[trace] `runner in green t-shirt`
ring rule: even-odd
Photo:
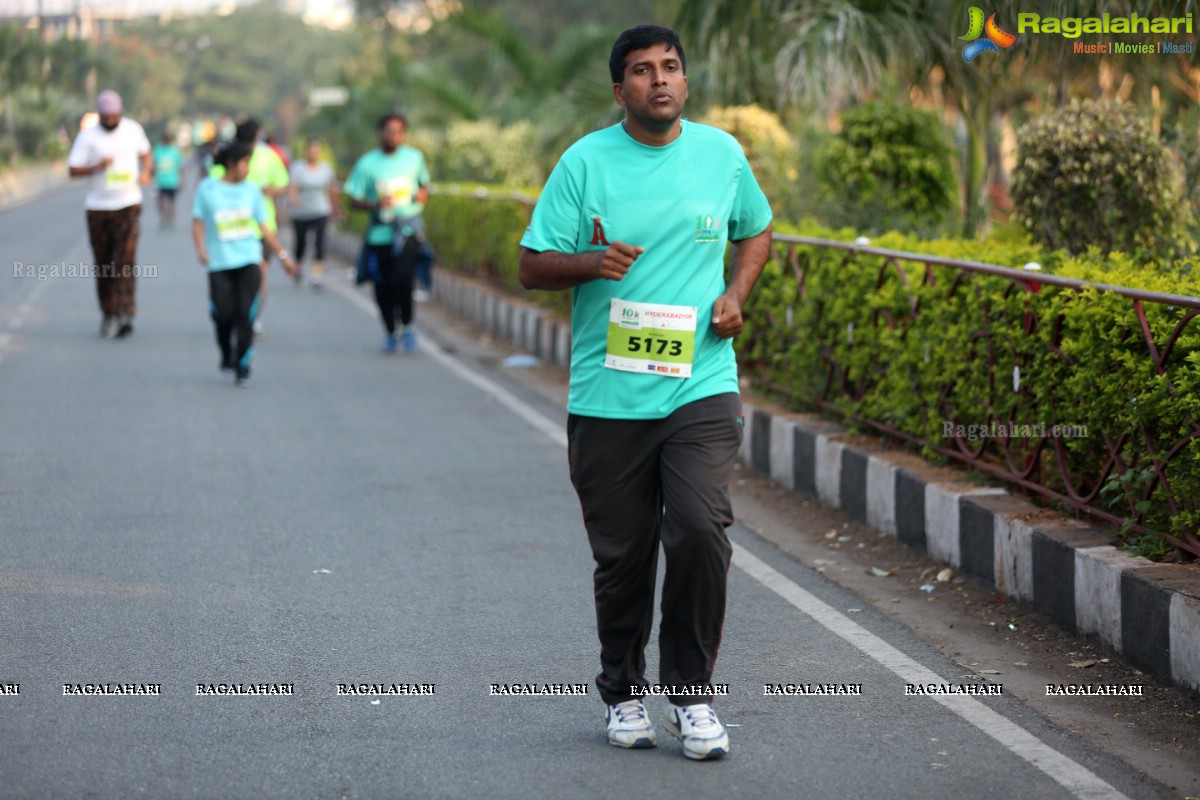
[[[159,215],[159,229],[174,229],[175,203],[176,193],[181,188],[183,160],[183,155],[170,132],[165,132],[160,143],[153,148],[152,161],[157,193],[156,204]]]
[[[640,26],[621,33],[609,56],[614,98],[627,111],[623,123],[586,136],[566,151],[546,184],[521,243],[520,280],[527,289],[573,289],[571,374],[568,407],[569,464],[596,564],[594,580],[602,669],[596,683],[607,706],[608,742],[619,747],[650,747],[657,741],[641,697],[647,693],[644,652],[653,622],[657,551],[661,541],[667,563],[660,635],[660,690],[669,700],[666,724],[690,759],[718,758],[729,752],[728,736],[711,706],[716,692],[711,682],[724,617],[727,573],[732,549],[724,530],[734,520],[726,486],[742,437],[742,419],[732,339],[743,327],[741,310],[770,253],[771,210],[736,140],[721,131],[681,120],[687,93],[685,57],[677,33],[661,26]],[[724,254],[728,242],[734,244],[730,282],[725,281]]]
[[[405,116],[395,113],[383,115],[378,124],[380,147],[360,156],[343,187],[352,207],[371,211],[371,220],[364,240],[365,256],[373,266],[373,280],[376,300],[386,332],[382,352],[393,353],[397,348],[396,319],[398,310],[403,348],[408,352],[416,348],[416,331],[414,326],[413,287],[414,270],[421,245],[421,214],[428,195],[430,176],[423,153],[418,149],[404,145],[408,125]],[[396,239],[397,228],[404,238],[402,246]]]

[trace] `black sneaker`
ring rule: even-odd
[[[242,388],[246,388],[250,386],[250,373],[248,368],[238,368],[236,372],[235,383],[236,386]]]
[[[133,333],[132,317],[127,316],[120,316],[117,320],[117,329],[115,334],[117,338],[123,338]]]

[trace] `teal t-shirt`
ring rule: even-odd
[[[393,222],[395,218],[411,217],[421,213],[423,205],[415,201],[415,194],[419,188],[430,182],[430,175],[422,152],[414,147],[402,146],[389,155],[378,149],[366,153],[355,164],[345,184],[345,193],[352,198],[364,202],[375,202],[385,194],[391,194],[393,205],[389,208],[380,210],[377,221],[369,226],[366,236],[366,243],[374,245],[386,245],[394,242]]]
[[[176,145],[159,144],[153,147],[152,160],[156,182],[158,188],[175,189],[179,187],[183,161],[183,155]]]
[[[547,182],[521,244],[530,250],[575,253],[603,250],[614,240],[646,248],[621,281],[594,280],[573,289],[572,327],[573,332],[568,409],[572,414],[619,419],[660,419],[689,402],[738,389],[737,365],[731,340],[718,338],[711,326],[712,304],[725,290],[725,244],[761,234],[771,222],[772,212],[736,139],[717,128],[683,121],[681,135],[667,146],[655,147],[636,142],[619,124],[585,136],[565,152]],[[661,318],[683,317],[694,308],[694,340],[691,344],[691,377],[675,377],[676,366],[644,366],[642,373],[613,368],[609,337],[613,300],[646,305]],[[674,341],[645,336],[634,342],[640,357],[654,343],[669,355]],[[614,322],[615,335],[627,340]]]
[[[282,188],[288,186],[290,179],[288,170],[279,156],[270,146],[260,142],[255,144],[250,158],[248,174],[245,181],[261,188]],[[264,195],[264,202],[267,212],[267,219],[264,227],[272,232],[277,232],[277,218],[274,200]],[[208,176],[215,179],[221,179],[225,174],[225,167],[216,163],[211,167]],[[257,237],[261,239],[261,229]]]
[[[246,180],[236,183],[229,183],[221,179],[209,177],[202,180],[196,191],[193,203],[193,218],[201,220],[204,227],[204,240],[209,259],[208,271],[218,271],[260,264],[263,255],[262,244],[258,225],[267,223],[268,214],[263,193],[260,188]]]

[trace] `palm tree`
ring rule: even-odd
[[[541,133],[538,151],[546,154],[550,167],[558,153],[579,136],[613,120],[615,111],[606,67],[608,51],[616,33],[596,26],[584,25],[569,29],[557,38],[552,48],[541,47],[502,14],[465,3],[459,12],[449,17],[444,24],[455,33],[454,52],[470,52],[449,63],[414,64],[406,74],[415,89],[419,89],[443,108],[469,120],[489,117],[507,125],[521,120],[533,120]]]
[[[1066,56],[1071,41],[1055,35],[1021,36],[1019,51],[1000,58],[983,57],[969,64],[962,57],[963,42],[956,37],[966,33],[970,0],[939,0],[682,0],[678,24],[686,42],[692,42],[713,73],[705,84],[719,90],[723,101],[737,100],[734,86],[768,107],[783,107],[795,102],[811,102],[830,110],[863,98],[895,82],[902,88],[927,82],[935,70],[940,73],[967,130],[966,163],[962,178],[964,203],[963,234],[972,235],[986,213],[985,183],[989,168],[989,136],[999,90],[1035,73],[1066,89],[1071,74],[1096,69],[1095,61]],[[1082,17],[1131,14],[1131,3],[1078,0],[1054,0],[1038,4],[1041,16]],[[1191,0],[1155,3],[1154,15],[1179,16],[1190,10]],[[777,89],[774,98],[763,92],[762,65],[771,64]]]

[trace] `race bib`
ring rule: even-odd
[[[163,158],[157,163],[156,168],[157,172],[172,173],[175,171],[175,161],[170,158]]]
[[[232,241],[256,237],[258,230],[251,209],[247,208],[237,208],[235,209],[222,209],[214,211],[214,217],[217,236],[220,241]]]
[[[413,202],[413,187],[411,178],[407,176],[400,176],[390,179],[376,181],[376,192],[380,198],[390,197],[393,206],[407,206]]]
[[[109,167],[105,173],[105,183],[107,188],[111,190],[119,190],[129,188],[134,186],[136,178],[134,171],[126,168]]]
[[[617,370],[651,374],[664,377],[687,378],[692,375],[698,314],[697,307],[628,302],[615,298],[611,300],[605,366]]]

